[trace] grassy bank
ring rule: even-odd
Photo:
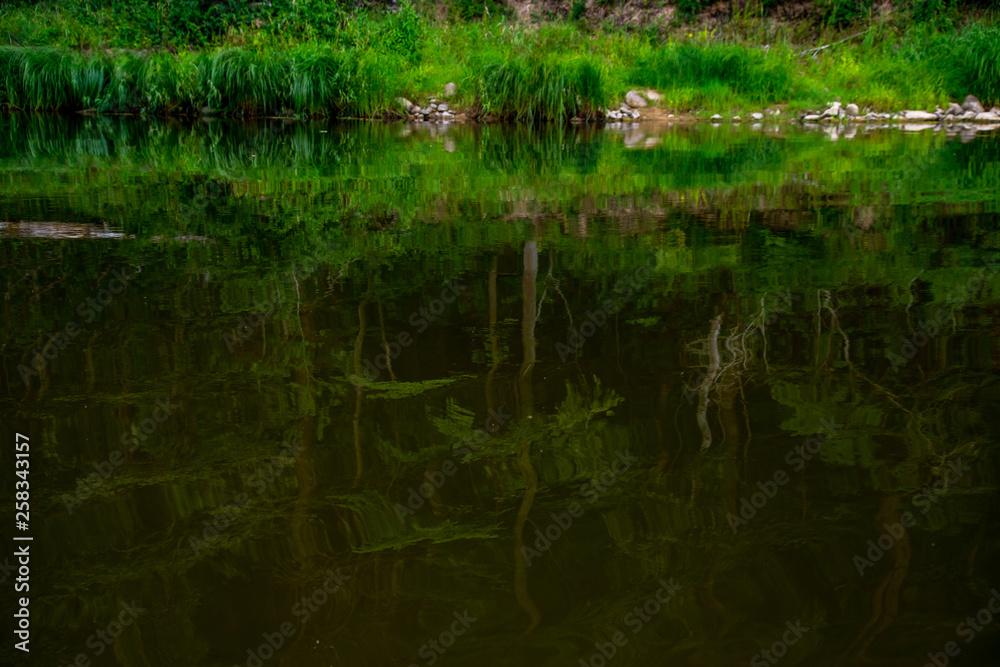
[[[877,111],[894,111],[904,108],[933,108],[972,93],[988,104],[1000,102],[1000,26],[990,17],[968,19],[958,29],[953,19],[917,23],[880,21],[850,29],[853,38],[819,51],[802,53],[820,44],[793,39],[793,29],[771,35],[762,47],[763,33],[724,36],[706,31],[665,38],[654,33],[598,29],[580,22],[552,22],[533,26],[493,17],[477,21],[437,22],[405,4],[398,12],[330,16],[331,33],[318,29],[323,15],[312,16],[309,30],[290,22],[286,34],[260,24],[258,31],[231,32],[208,43],[180,48],[115,48],[110,45],[138,41],[130,23],[115,29],[99,22],[102,48],[92,48],[93,34],[72,48],[73,36],[44,38],[46,28],[57,21],[51,10],[24,7],[0,11],[0,33],[10,44],[0,47],[0,106],[17,109],[177,115],[211,112],[245,116],[285,114],[342,117],[390,116],[400,111],[398,96],[421,102],[442,92],[445,82],[458,83],[457,105],[496,118],[541,120],[591,114],[603,105],[619,102],[630,87],[655,88],[664,96],[659,104],[679,114],[739,113],[784,104],[792,111],[820,107],[837,97]],[[62,18],[63,24],[89,36],[77,19]],[[37,19],[31,40],[25,23],[30,15]],[[821,32],[815,39],[837,41],[837,33]]]

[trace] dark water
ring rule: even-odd
[[[996,443],[1000,434],[1000,136],[862,129],[850,137],[767,128],[704,127],[647,132],[367,126],[205,124],[191,127],[113,119],[0,118],[0,276],[4,291],[0,339],[5,568],[3,664],[184,665],[993,665],[1000,654]],[[30,655],[15,650],[15,557],[30,543]],[[18,432],[30,442],[30,522],[18,531],[13,510]]]

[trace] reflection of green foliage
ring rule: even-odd
[[[612,409],[624,400],[613,390],[602,390],[600,381],[595,375],[593,389],[587,388],[586,394],[577,390],[568,382],[566,386],[566,397],[557,408],[549,429],[554,436],[571,433],[580,427],[587,428],[595,417],[602,414],[609,415],[613,414]]]
[[[431,607],[463,598],[511,602],[511,526],[528,493],[523,463],[528,455],[539,481],[524,531],[527,538],[580,498],[581,489],[627,449],[641,461],[615,481],[529,572],[529,588],[541,606],[563,602],[569,586],[589,599],[525,640],[524,654],[619,623],[652,578],[683,573],[685,583],[719,582],[729,608],[755,610],[764,598],[792,613],[811,609],[793,575],[803,569],[865,603],[877,577],[854,577],[850,559],[872,534],[880,493],[908,495],[932,482],[949,455],[975,459],[975,470],[911,535],[917,553],[935,539],[935,563],[949,583],[965,575],[969,544],[992,554],[996,547],[974,533],[992,499],[1000,397],[987,342],[1000,284],[992,275],[956,310],[957,328],[948,327],[896,373],[884,359],[915,322],[956,301],[952,296],[1000,246],[996,228],[998,161],[995,138],[948,142],[943,136],[871,134],[846,143],[789,131],[780,142],[741,132],[721,139],[708,128],[669,134],[651,151],[626,150],[614,133],[489,128],[451,133],[455,152],[387,127],[272,126],[273,132],[218,125],[192,129],[100,119],[21,118],[0,118],[0,219],[79,224],[132,236],[110,240],[5,239],[0,250],[9,316],[0,332],[5,389],[36,428],[44,538],[61,549],[40,603],[92,633],[112,594],[160,596],[163,619],[180,622],[210,611],[237,586],[253,591],[247,609],[283,610],[316,587],[316,575],[332,563],[358,573],[359,591],[312,628],[353,659],[345,633],[380,639],[382,614],[364,606],[422,599]],[[685,344],[705,337],[710,321],[721,314],[724,332],[745,330],[753,352],[728,389],[713,393],[708,422],[720,436],[707,453],[698,452],[693,404],[683,398]],[[516,413],[520,372],[523,244],[532,239],[540,248],[532,417],[509,421],[468,458],[450,450],[473,433],[490,401]],[[454,277],[470,287],[394,366],[400,382],[376,382],[357,388],[351,378],[361,317],[365,355],[381,353],[380,305],[389,337],[409,325],[405,319]],[[142,266],[142,274],[47,368],[46,385],[25,394],[15,370],[24,353],[79,315],[73,310],[121,266]],[[71,516],[61,513],[59,499],[161,395],[177,395],[185,408]],[[725,513],[786,462],[787,452],[824,428],[824,416],[844,424],[809,467],[734,536]],[[310,445],[229,528],[196,557],[186,544],[220,506],[234,501],[292,432]],[[657,260],[637,294],[564,365],[552,351],[556,342],[651,256]],[[682,595],[650,634],[693,651],[711,647],[715,621],[701,622],[700,597]],[[230,352],[221,336],[277,289],[281,300],[240,347]],[[457,466],[436,494],[401,522],[394,506],[451,460]],[[497,334],[505,353],[489,384],[487,272],[496,260]],[[211,643],[192,631],[182,642],[196,656],[177,664],[205,664]],[[635,665],[675,658],[672,643],[636,650]],[[739,646],[755,646],[770,630],[753,625],[740,631]],[[760,326],[761,307],[778,315]]]
[[[360,545],[354,548],[355,553],[368,553],[392,550],[396,551],[424,543],[436,545],[462,540],[484,540],[495,539],[503,528],[502,524],[486,525],[479,525],[459,524],[446,521],[429,527],[414,525],[392,537]]]
[[[366,398],[396,400],[413,397],[438,388],[443,387],[458,381],[462,377],[456,377],[428,380],[417,382],[370,382],[362,378],[351,377],[351,380],[364,387]]]

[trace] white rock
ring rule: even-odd
[[[861,113],[859,108],[856,104],[852,103],[845,106],[845,112],[850,116],[857,116]]]
[[[657,102],[661,100],[662,96],[656,91],[652,89],[648,89],[645,93],[646,99],[650,101]]]
[[[977,113],[975,120],[980,121],[993,121],[1000,120],[1000,115],[992,112]]]
[[[640,112],[637,110],[633,110],[631,113],[631,117],[634,119],[639,119],[640,117]]]
[[[922,121],[937,121],[938,119],[937,115],[930,112],[915,110],[905,112],[903,117],[907,120]]]
[[[962,107],[965,111],[971,111],[977,113],[983,113],[985,110],[979,100],[975,96],[970,94],[965,99],[963,102]]]
[[[836,117],[840,115],[841,111],[841,106],[839,102],[837,102],[825,110],[820,114],[823,117]]]
[[[734,116],[733,116],[732,120],[735,122],[737,122],[741,121],[741,117],[738,115]]]
[[[448,111],[449,107],[449,105],[445,103],[442,103],[437,106],[438,111],[445,112],[443,111]]]
[[[945,113],[948,115],[961,115],[964,111],[961,106],[956,103],[952,102],[949,106]]]
[[[813,122],[817,121],[821,119],[821,116],[817,114],[810,114],[803,117],[803,120],[807,122]]]
[[[648,102],[635,90],[631,90],[626,94],[625,101],[629,106],[635,108],[642,108],[648,106]]]
[[[410,101],[403,97],[397,97],[396,100],[397,105],[408,111],[411,111],[414,105]]]
[[[712,116],[711,115],[710,120],[715,121],[720,121],[724,118],[720,115],[716,114]]]
[[[445,98],[450,98],[454,97],[457,93],[457,85],[452,82],[445,83],[444,94]]]
[[[762,120],[763,118],[763,114],[759,112],[754,112],[751,117],[755,120]]]

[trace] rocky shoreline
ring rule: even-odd
[[[832,102],[825,111],[802,115],[802,122],[868,121],[890,120],[910,122],[983,122],[987,123],[1000,122],[1000,107],[994,106],[987,112],[978,98],[970,93],[961,104],[952,101],[947,109],[938,108],[933,112],[918,110],[906,110],[891,114],[869,111],[862,114],[856,104],[843,105],[838,101]]]
[[[782,120],[807,124],[867,123],[898,123],[902,124],[929,123],[938,124],[965,123],[1000,124],[1000,107],[994,105],[988,112],[979,99],[970,94],[960,103],[952,102],[946,110],[939,107],[934,111],[904,110],[894,113],[885,113],[861,108],[855,103],[842,104],[839,100],[830,102],[825,109],[805,112],[797,116],[783,115],[780,106],[750,113],[746,119],[738,115],[727,118],[717,113],[706,119],[698,116],[672,113],[655,105],[663,98],[656,90],[649,89],[642,91],[630,90],[619,106],[600,109],[586,117],[574,116],[569,120],[574,123],[592,122],[607,123],[632,123],[644,121],[695,122],[706,120],[714,124],[725,122],[739,123],[745,120],[756,123]],[[475,121],[486,122],[496,120],[476,109],[459,109],[446,100],[455,98],[457,91],[456,83],[447,83],[440,99],[432,96],[422,104],[412,102],[404,97],[395,100],[406,120],[413,122],[446,123]]]

